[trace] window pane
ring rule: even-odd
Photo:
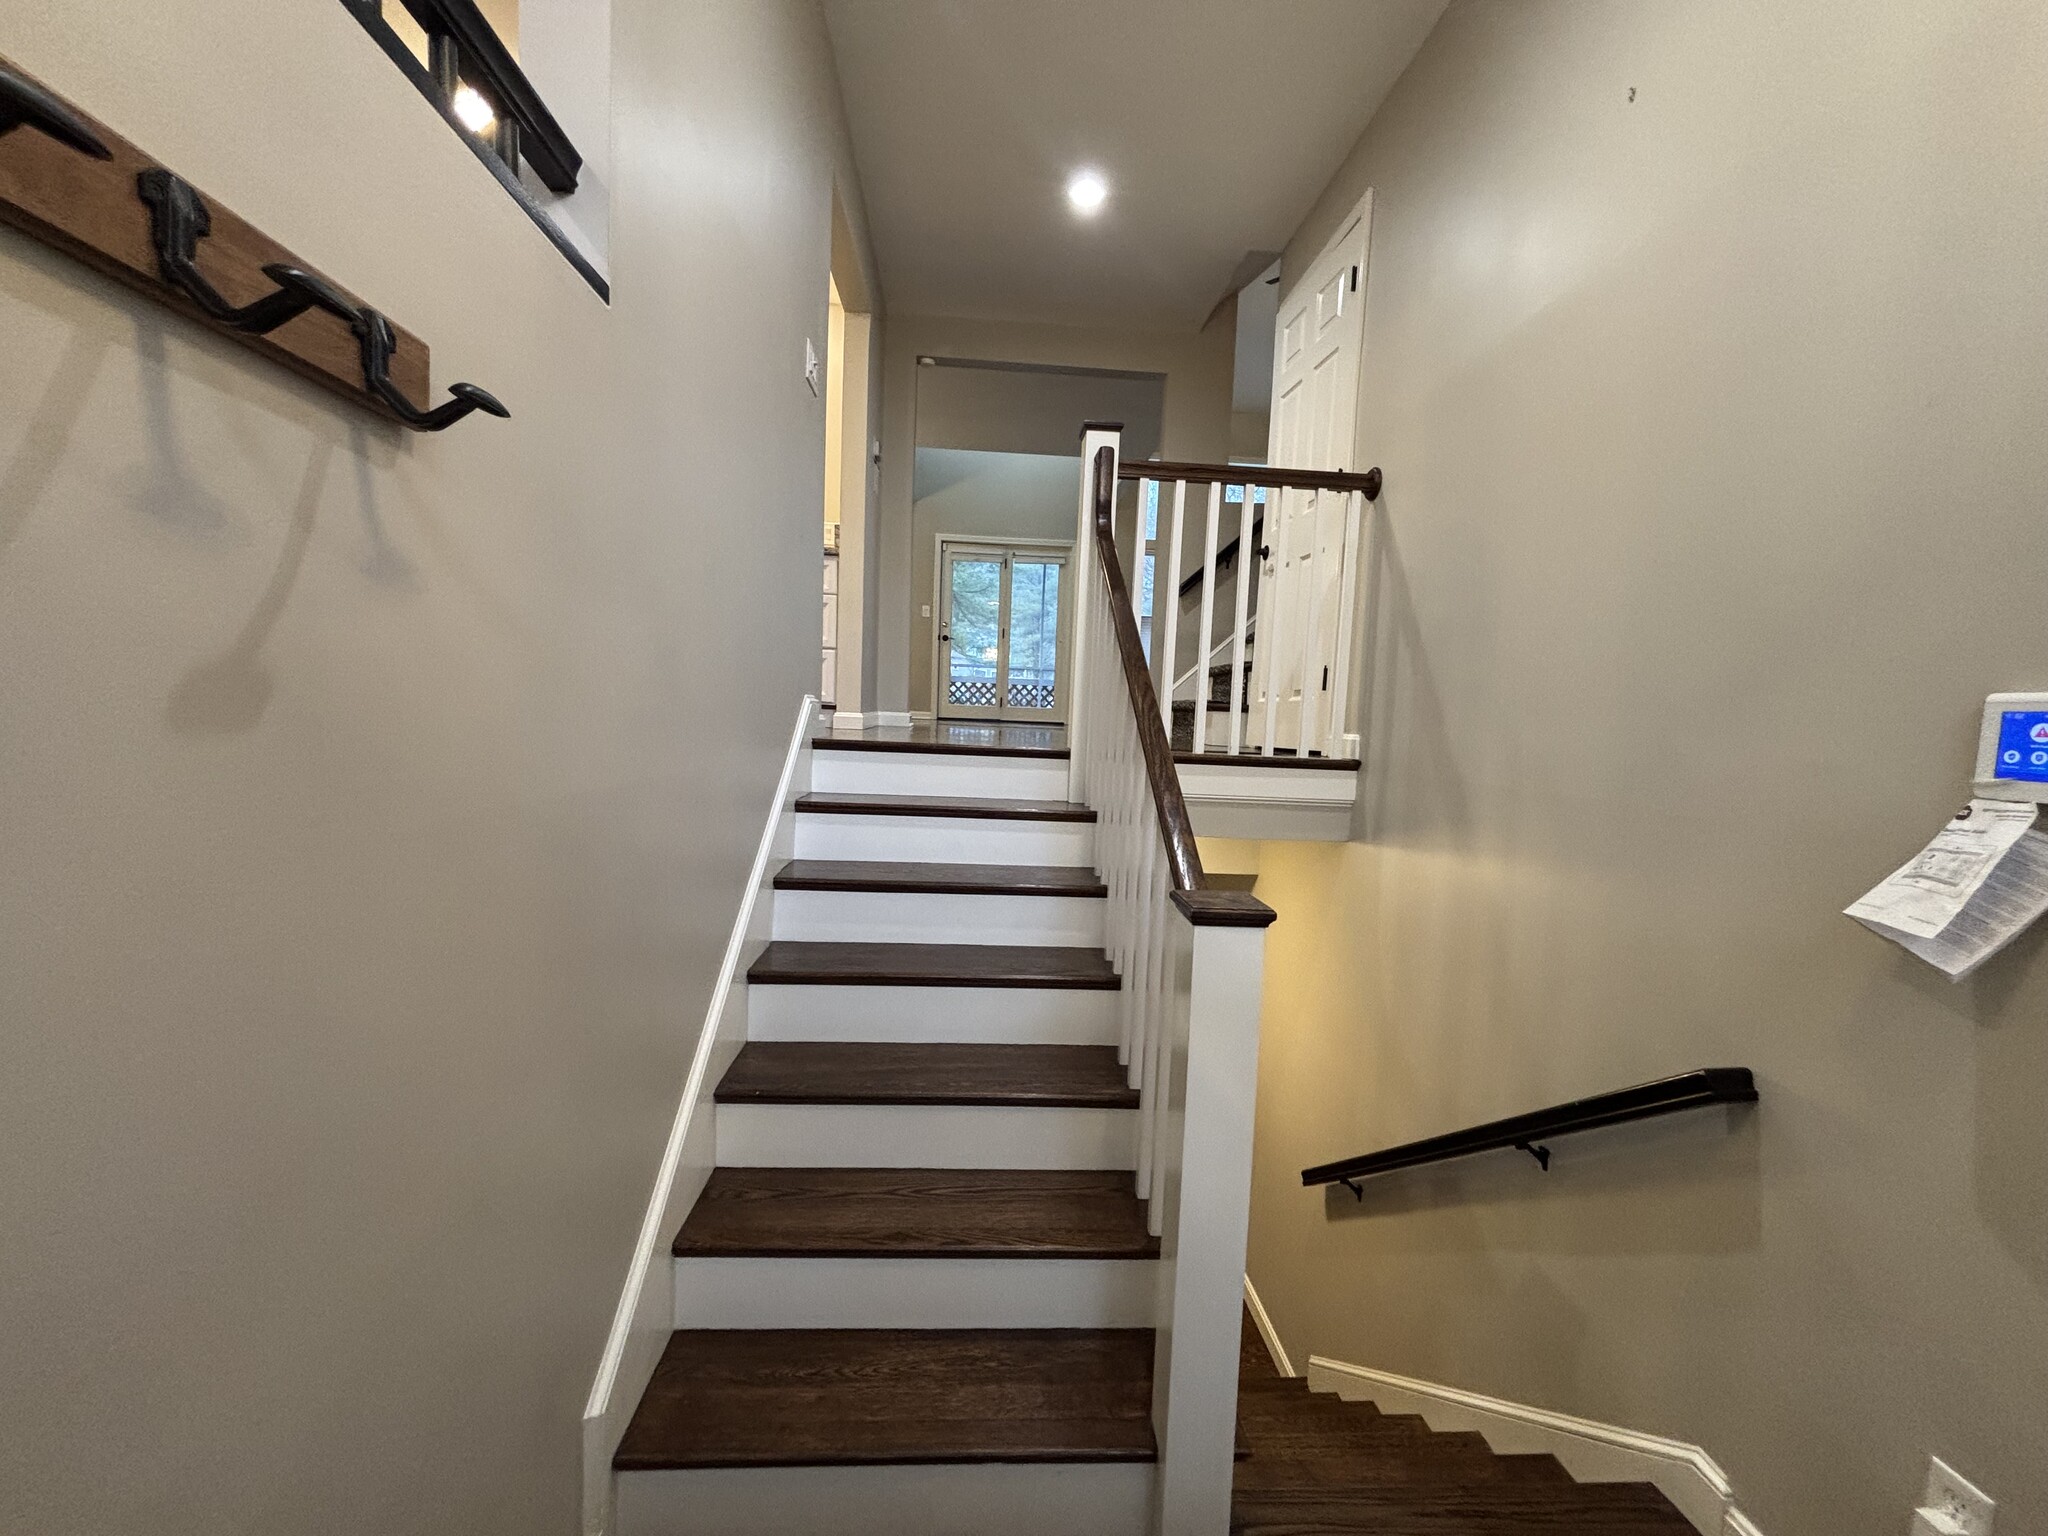
[[[1050,709],[1056,705],[1059,581],[1061,568],[1057,563],[1019,560],[1013,566],[1007,704],[1015,708]]]
[[[993,706],[998,703],[997,692],[1001,561],[957,559],[949,562],[951,636],[948,647],[948,700],[952,705]]]
[[[1148,553],[1143,560],[1140,577],[1139,608],[1139,623],[1141,644],[1149,661],[1152,626],[1155,556]]]

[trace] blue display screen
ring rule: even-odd
[[[1995,771],[1997,778],[2048,783],[2048,711],[2007,711],[2002,716]]]

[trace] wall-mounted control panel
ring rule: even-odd
[[[1987,798],[2048,803],[2048,693],[2000,693],[1988,697],[1983,716],[1975,775],[1977,793]]]

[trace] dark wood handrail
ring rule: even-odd
[[[1137,735],[1167,860],[1173,901],[1196,925],[1264,927],[1274,921],[1274,911],[1247,892],[1208,888],[1156,692],[1145,655],[1114,534],[1115,452],[1108,446],[1099,449],[1091,470],[1096,550],[1108,595],[1113,641],[1134,714]]]
[[[1312,471],[1252,465],[1221,465],[1162,461],[1129,461],[1119,464],[1118,479],[1125,480],[1143,479],[1254,486],[1275,489],[1361,491],[1368,501],[1377,501],[1384,481],[1379,467],[1360,473]]]
[[[1759,1098],[1751,1072],[1743,1067],[1699,1070],[1351,1158],[1302,1170],[1304,1186],[1343,1183],[1363,1200],[1356,1179],[1504,1148],[1528,1151],[1547,1170],[1551,1154],[1540,1142],[1549,1138],[1717,1104],[1754,1103]]]

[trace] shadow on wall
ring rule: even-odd
[[[259,722],[274,691],[274,678],[259,658],[261,648],[283,612],[310,543],[321,496],[335,451],[332,442],[317,443],[310,455],[291,514],[279,560],[252,613],[225,651],[191,669],[173,689],[166,712],[167,725],[179,734],[236,734],[250,730]]]
[[[1975,1182],[1977,1210],[1987,1229],[2025,1272],[2037,1292],[2048,1294],[2048,1136],[2043,1130],[2043,1106],[2048,1103],[2048,1007],[2043,1007],[2040,958],[2048,943],[2048,926],[2038,925],[1958,989],[1966,1003],[1960,1013],[1975,1026],[1977,1074]],[[1922,984],[1949,990],[1952,985],[1928,975]]]
[[[1449,737],[1441,696],[1431,675],[1413,598],[1394,533],[1400,504],[1398,488],[1385,489],[1368,519],[1360,611],[1366,615],[1356,674],[1364,680],[1364,695],[1358,709],[1365,786],[1354,807],[1353,839],[1377,843],[1456,842],[1470,825],[1468,796]],[[1392,806],[1400,802],[1406,825],[1395,831]],[[1396,795],[1394,773],[1401,772],[1405,793]]]
[[[1484,1224],[1487,1248],[1508,1252],[1597,1256],[1627,1254],[1705,1254],[1747,1251],[1761,1243],[1760,1119],[1756,1106],[1685,1114],[1559,1138],[1547,1173],[1524,1151],[1506,1150],[1384,1175],[1360,1183],[1362,1200],[1340,1184],[1324,1187],[1325,1217],[1336,1222],[1433,1213],[1449,1219],[1390,1222],[1373,1239],[1377,1252],[1471,1254],[1474,1226]]]

